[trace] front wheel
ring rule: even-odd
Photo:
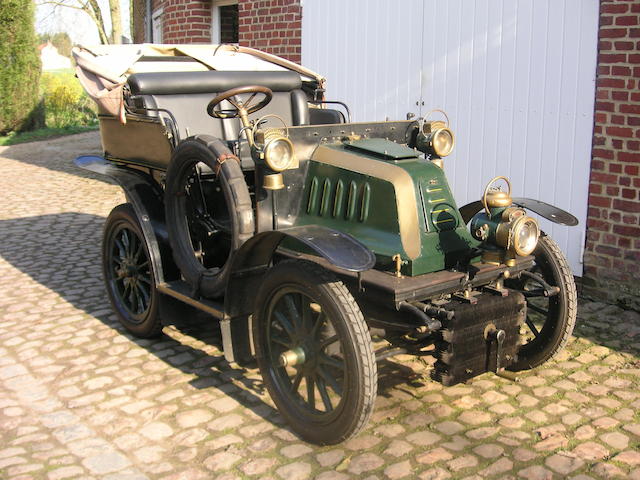
[[[137,337],[146,338],[156,336],[161,333],[162,325],[159,313],[159,294],[156,289],[152,266],[147,245],[134,210],[130,204],[123,204],[114,208],[107,218],[104,230],[102,250],[103,272],[108,295],[113,308],[123,326]]]
[[[535,263],[530,272],[541,277],[550,287],[557,287],[557,294],[545,297],[544,286],[534,278],[523,277],[505,282],[506,286],[520,291],[525,295],[527,303],[527,317],[521,332],[522,341],[514,363],[510,365],[509,370],[518,371],[534,368],[549,360],[565,346],[572,334],[575,325],[577,313],[577,295],[574,279],[567,261],[556,242],[543,233],[534,252]]]
[[[257,359],[264,382],[279,411],[294,431],[307,441],[318,444],[335,444],[354,436],[366,425],[373,409],[377,387],[377,370],[370,335],[360,309],[346,287],[331,274],[314,263],[296,260],[280,262],[269,271],[258,293],[253,325],[253,333]]]

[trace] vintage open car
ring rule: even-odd
[[[78,157],[76,165],[111,177],[123,187],[128,203],[115,207],[105,223],[102,261],[108,296],[123,326],[136,336],[149,337],[161,333],[167,298],[198,308],[220,324],[225,359],[247,365],[255,359],[274,403],[295,432],[308,441],[321,444],[338,443],[358,433],[368,422],[377,394],[377,362],[401,353],[435,357],[431,378],[449,386],[489,371],[503,375],[541,365],[560,350],[571,335],[576,318],[577,300],[573,276],[559,247],[540,227],[527,209],[560,224],[576,225],[576,217],[541,201],[512,197],[508,180],[500,176],[488,183],[480,200],[458,208],[443,169],[443,160],[454,148],[454,135],[444,114],[415,120],[351,123],[346,105],[325,100],[323,77],[284,59],[248,48],[224,45],[128,45],[74,49],[79,80],[98,104],[103,156]]]

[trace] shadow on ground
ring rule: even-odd
[[[232,377],[245,388],[224,393],[270,422],[275,415],[275,410],[264,403],[259,396],[263,393],[262,383],[246,377],[247,370],[229,365],[221,355],[212,355],[200,349],[182,343],[168,335],[163,334],[158,339],[139,339],[130,335],[115,319],[103,286],[103,279],[99,269],[101,236],[104,222],[104,217],[80,213],[62,213],[0,221],[0,254],[6,261],[44,286],[54,291],[76,308],[86,312],[168,364],[186,374],[196,376],[190,382],[194,387],[200,389],[221,387]],[[182,335],[187,335],[207,345],[222,349],[221,335],[218,324],[209,317],[191,309],[184,309],[179,316],[174,314],[166,322]],[[161,354],[174,347],[193,356],[193,361],[175,363]]]
[[[177,309],[171,301],[162,318],[171,329],[157,339],[141,339],[131,336],[119,323],[112,312],[103,284],[100,253],[101,237],[105,218],[94,215],[73,212],[12,219],[0,221],[0,254],[5,260],[40,284],[55,292],[76,308],[84,311],[145,349],[159,359],[186,374],[196,376],[189,383],[197,389],[218,388],[242,405],[270,422],[279,424],[281,420],[274,409],[260,398],[265,393],[262,381],[254,379],[256,371],[229,365],[221,354],[222,346],[219,324],[209,316],[185,305]],[[423,385],[423,378],[428,378],[428,372],[416,372],[411,368],[389,360],[384,360],[379,365],[379,385],[378,394],[387,397],[396,389],[411,394],[405,387]],[[172,332],[178,332],[177,338],[183,334],[218,350],[213,355],[205,351],[183,343],[172,336]],[[161,352],[178,349],[191,355],[195,360],[184,363],[174,363]],[[232,378],[240,390],[229,391],[223,387]]]

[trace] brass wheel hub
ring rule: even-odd
[[[301,347],[297,347],[295,348],[284,352],[279,356],[278,361],[279,365],[283,367],[291,366],[300,365],[304,364],[306,357],[305,350]]]

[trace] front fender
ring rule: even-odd
[[[246,300],[253,297],[263,276],[266,272],[277,248],[283,240],[290,239],[297,240],[318,254],[337,267],[348,271],[359,272],[371,269],[375,264],[376,258],[372,251],[350,235],[333,229],[315,225],[306,225],[273,231],[261,232],[248,240],[234,253],[231,275],[225,295],[225,310],[231,318],[238,316],[251,314],[254,306]]]
[[[577,218],[568,212],[557,207],[541,201],[527,198],[518,197],[511,199],[514,205],[530,210],[555,223],[568,226],[575,226],[579,223]],[[466,225],[479,211],[483,209],[483,205],[481,201],[475,201],[461,207],[459,211]]]

